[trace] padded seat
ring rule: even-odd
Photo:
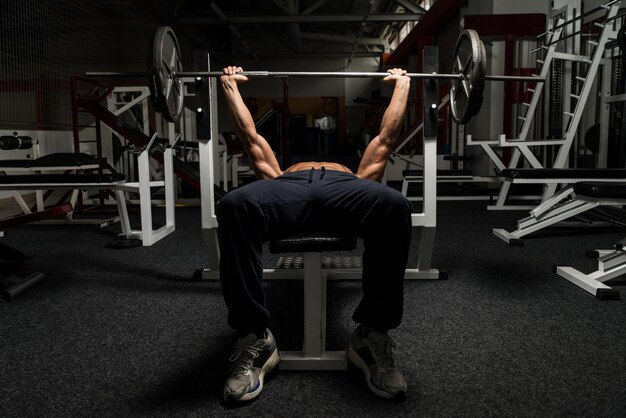
[[[53,153],[38,158],[32,161],[30,165],[31,168],[60,167],[72,167],[91,166],[100,164],[97,156],[90,155],[82,153]]]
[[[123,173],[114,173],[112,174],[32,174],[0,176],[0,184],[30,184],[34,183],[41,184],[56,184],[60,185],[69,184],[89,184],[112,183],[123,181],[126,179]]]
[[[89,166],[91,167],[99,165],[99,160],[97,156],[85,154],[86,153],[53,153],[34,159],[8,160],[0,160],[0,167],[7,168],[29,168],[34,170],[55,167],[66,167],[79,168],[85,166]]]
[[[578,195],[601,199],[626,199],[626,183],[600,182],[582,182],[574,184],[573,188],[574,192]]]
[[[320,233],[312,233],[308,234],[298,234],[269,242],[269,249],[272,254],[295,252],[312,252],[335,251],[350,251],[356,249],[356,237],[331,235]]]
[[[11,160],[1,160],[0,162],[0,166],[2,169],[11,168],[29,168],[31,164],[34,160],[30,159],[15,159]]]

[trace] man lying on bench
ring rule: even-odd
[[[404,396],[406,389],[405,379],[395,367],[392,355],[393,343],[387,332],[400,324],[403,311],[403,284],[411,238],[411,205],[401,193],[380,183],[390,153],[399,135],[410,89],[410,79],[402,69],[392,69],[383,81],[394,83],[393,96],[382,120],[380,134],[371,141],[364,154],[356,175],[343,165],[326,162],[298,163],[282,171],[268,142],[256,130],[252,117],[239,92],[238,84],[248,81],[240,67],[226,67],[221,81],[232,123],[245,148],[258,180],[228,193],[217,205],[218,237],[220,252],[220,279],[228,312],[228,324],[238,332],[236,351],[231,357],[232,369],[222,392],[226,401],[246,401],[256,398],[263,388],[264,375],[277,366],[280,360],[275,339],[268,328],[269,316],[262,284],[262,246],[266,241],[299,233],[333,231],[363,237],[365,249],[363,256],[363,297],[353,316],[358,325],[347,351],[348,360],[364,371],[368,385],[373,392],[382,397],[393,398]]]

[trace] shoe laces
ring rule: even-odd
[[[255,343],[248,345],[237,345],[234,353],[229,357],[229,361],[233,363],[232,368],[232,374],[235,376],[246,376],[250,374],[250,370],[254,361],[258,356],[263,347],[263,341],[259,339]]]
[[[391,371],[395,369],[394,361],[392,353],[392,350],[395,346],[395,344],[389,336],[385,334],[376,334],[371,331],[368,337],[370,343],[370,347],[374,354],[379,367],[383,371]]]

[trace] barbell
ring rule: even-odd
[[[439,79],[451,81],[450,96],[451,111],[454,119],[458,124],[465,124],[478,113],[482,105],[485,80],[498,81],[543,82],[546,80],[538,76],[523,77],[519,76],[486,75],[486,50],[476,31],[467,29],[462,32],[457,41],[454,53],[452,73],[406,73],[408,77],[422,79]],[[148,76],[152,103],[154,110],[161,113],[167,121],[176,122],[180,119],[184,106],[184,84],[183,77],[218,77],[223,75],[223,71],[201,71],[187,72],[183,71],[179,44],[173,29],[167,25],[158,28],[154,37],[149,70],[145,73],[87,72],[86,76],[109,77],[117,77]],[[250,77],[343,77],[347,78],[362,77],[386,77],[389,73],[381,72],[325,72],[247,71],[241,74]]]

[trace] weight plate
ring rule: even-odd
[[[150,71],[152,74],[149,80],[150,102],[155,112],[162,113],[164,108],[166,109],[165,98],[161,93],[157,84],[157,78],[156,73],[152,67],[150,67]]]
[[[183,79],[174,77],[177,73],[182,71],[182,64],[180,54],[180,48],[173,30],[167,26],[163,26],[158,29],[155,35],[153,44],[152,67],[152,71],[153,75],[150,81],[152,90],[154,89],[154,96],[153,107],[156,103],[155,109],[161,112],[163,117],[170,122],[177,122],[182,116],[184,95],[183,90]]]
[[[484,44],[481,39],[479,42],[480,44],[481,58],[479,66],[480,70],[480,87],[476,90],[479,94],[479,98],[475,101],[468,103],[468,111],[472,117],[478,114],[482,106],[483,100],[483,95],[485,82],[487,62],[487,58],[486,49]]]
[[[458,124],[465,124],[479,111],[482,104],[485,79],[486,63],[486,55],[484,46],[475,30],[464,30],[459,37],[456,44],[453,60],[454,61],[452,73],[461,75],[461,79],[452,81],[450,96],[451,109],[453,117]]]
[[[156,87],[156,72],[153,65],[154,61],[154,39],[152,44],[149,45],[147,53],[147,66],[149,77],[148,83],[150,95],[150,103],[152,107],[155,112],[162,113],[161,99],[159,101],[159,92]]]

